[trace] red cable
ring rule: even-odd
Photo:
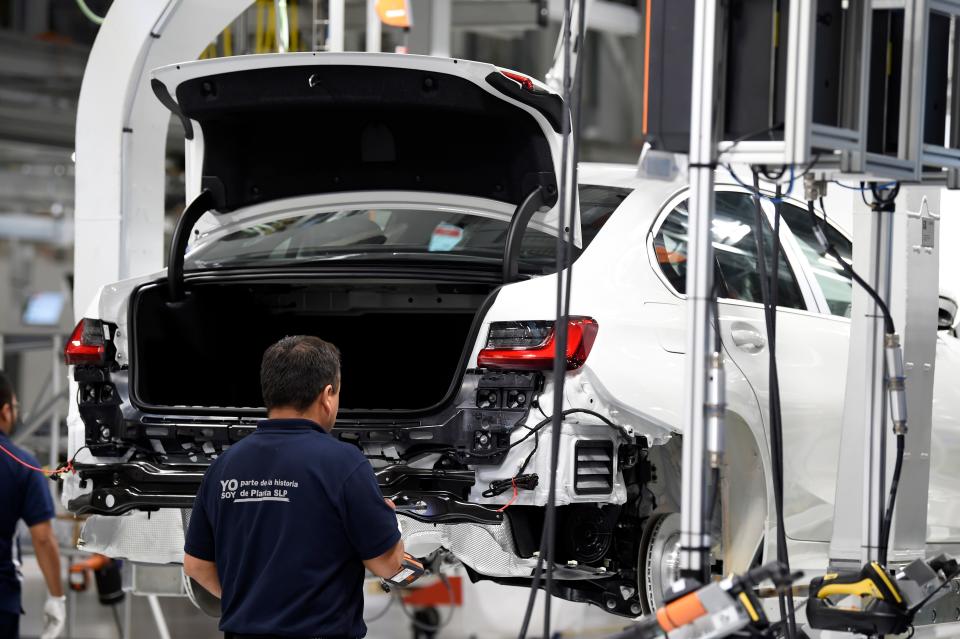
[[[511,479],[511,483],[513,487],[513,497],[504,506],[494,512],[501,512],[505,511],[508,507],[516,501],[518,497],[518,489],[516,483],[516,479],[515,477]]]
[[[49,476],[53,476],[73,470],[73,464],[71,459],[63,468],[51,471],[30,465],[22,460],[2,445],[0,445],[0,450],[5,453],[21,465],[31,470],[39,472]]]

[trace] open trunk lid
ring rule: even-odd
[[[426,192],[488,199],[518,207],[538,185],[556,190],[562,151],[562,99],[544,85],[518,74],[486,64],[453,59],[391,54],[335,53],[243,56],[173,65],[154,71],[152,83],[156,95],[184,124],[192,173],[201,176],[190,190],[209,189],[215,197],[217,213],[226,213],[265,202],[298,196],[377,190]],[[559,202],[536,214],[537,223],[556,219]],[[579,219],[573,223],[579,245]]]

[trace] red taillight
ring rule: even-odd
[[[478,355],[478,366],[486,368],[517,370],[552,370],[554,360],[555,338],[553,322],[495,322],[491,324],[486,346]],[[568,335],[566,353],[566,370],[575,370],[584,364],[593,346],[598,330],[598,324],[594,319],[587,317],[571,317],[568,321]]]
[[[501,74],[508,78],[517,82],[526,90],[531,92],[535,91],[535,86],[533,82],[530,78],[515,72],[504,70],[500,70]]]
[[[104,365],[106,361],[106,345],[104,333],[104,325],[100,320],[84,318],[77,324],[64,349],[64,360],[67,365]]]

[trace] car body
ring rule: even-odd
[[[205,184],[221,204],[198,221],[186,259],[185,295],[176,299],[167,271],[106,285],[72,338],[80,345],[91,330],[100,358],[73,367],[78,403],[70,408],[70,435],[79,475],[67,478],[64,499],[71,510],[92,515],[84,530],[84,548],[151,564],[182,559],[182,527],[206,466],[263,418],[256,371],[263,348],[284,333],[311,332],[339,344],[344,358],[342,409],[333,434],[360,447],[375,467],[383,493],[397,502],[408,548],[419,556],[451,554],[474,579],[529,585],[543,524],[550,465],[546,438],[554,388],[550,375],[557,284],[554,264],[558,202],[541,201],[515,251],[515,273],[508,270],[510,226],[537,181],[504,169],[505,184],[489,179],[532,144],[539,185],[557,185],[562,145],[555,96],[537,83],[483,64],[409,56],[301,54],[185,64],[157,71],[154,89],[193,134],[187,151],[205,159],[187,189],[195,196]],[[663,179],[641,176],[634,166],[580,165],[576,260],[572,269],[571,340],[563,398],[563,416],[558,471],[557,595],[629,617],[652,611],[675,572],[679,502],[685,314],[684,292],[687,183],[681,170]],[[796,567],[823,568],[830,536],[849,334],[850,282],[811,247],[805,209],[790,201],[784,207],[778,340],[784,427],[786,524]],[[752,239],[754,200],[746,188],[720,183],[714,237],[723,294],[718,304],[727,373],[727,453],[714,521],[716,557],[727,571],[745,568],[771,551],[773,512],[767,432],[767,350]],[[930,544],[960,545],[960,521],[948,507],[957,497],[960,399],[947,386],[960,370],[960,346],[955,338],[939,336],[929,517]],[[356,134],[361,144],[329,151],[351,158],[340,176],[331,157],[319,160],[282,142],[315,116],[308,108],[335,108],[345,117],[322,135]],[[347,90],[349,79],[372,70],[396,94],[403,85],[419,95],[392,103],[384,93]],[[473,95],[462,104],[435,105],[421,95],[461,80]],[[264,87],[279,93],[288,82],[297,89],[258,112]],[[422,141],[406,174],[390,175],[401,156]],[[295,123],[280,131],[257,118],[286,114]],[[830,226],[841,253],[851,249],[844,230]],[[514,490],[510,480],[520,470],[538,478]],[[475,124],[467,145],[446,138]],[[234,140],[244,129],[255,136],[250,150]],[[504,103],[488,123],[482,120],[492,100]],[[465,178],[448,164],[463,155]],[[309,148],[321,138],[309,133],[302,138]],[[326,92],[319,102],[308,96],[317,87]],[[353,122],[348,112],[375,114]],[[503,145],[493,139],[512,126]],[[136,511],[159,511],[148,520]]]

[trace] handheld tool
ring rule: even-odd
[[[398,587],[405,587],[410,585],[425,573],[424,565],[415,559],[408,553],[405,553],[401,563],[401,568],[397,573],[390,577],[383,580],[385,584]]]
[[[810,597],[807,602],[807,619],[811,628],[872,635],[899,634],[908,630],[917,611],[929,602],[944,594],[944,587],[960,573],[957,561],[943,554],[928,561],[916,560],[896,572],[891,572],[876,562],[872,562],[857,572],[828,574],[812,580],[810,586]]]
[[[635,625],[610,639],[654,639],[667,636],[671,639],[711,639],[728,636],[748,626],[758,633],[768,630],[770,626],[755,591],[760,582],[770,579],[778,590],[788,588],[802,573],[790,573],[780,562],[773,562],[747,572],[741,576],[731,576],[704,586],[689,580],[681,580],[675,583],[667,601],[653,614],[641,620]]]

